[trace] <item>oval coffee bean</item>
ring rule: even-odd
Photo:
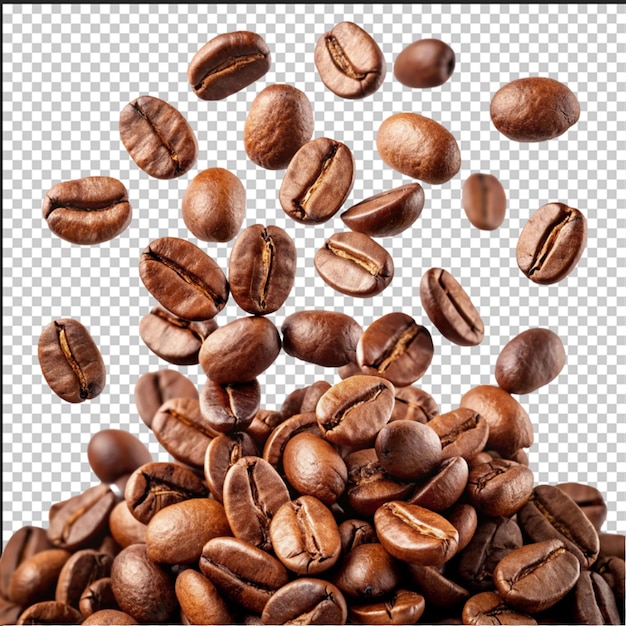
[[[601,492],[593,486],[573,482],[559,483],[556,486],[574,500],[599,533],[607,517],[607,505]],[[602,534],[600,534],[600,553],[604,552],[602,543]],[[623,556],[625,550],[621,549],[617,556]]]
[[[302,412],[314,412],[318,402],[321,397],[332,385],[328,382],[324,380],[318,380],[307,387],[306,392],[303,398],[300,410]]]
[[[366,543],[373,543],[378,541],[374,528],[370,523],[362,520],[354,519],[349,519],[341,523],[338,527],[341,539],[341,555],[346,554],[359,545]]]
[[[464,503],[457,503],[450,511],[446,512],[445,518],[457,529],[459,535],[458,548],[458,552],[461,552],[469,543],[473,537],[476,531],[478,523],[478,516],[475,508],[468,504]]]
[[[426,566],[415,564],[409,564],[408,569],[410,577],[416,585],[416,591],[419,591],[423,596],[427,606],[444,608],[457,607],[464,604],[471,595],[469,591],[448,578],[436,566]]]
[[[181,610],[191,624],[229,624],[233,622],[230,611],[214,585],[201,573],[193,569],[188,569],[181,572],[176,578],[175,591]]]
[[[298,222],[308,224],[324,223],[333,217],[346,200],[353,186],[355,174],[354,158],[349,148],[343,143],[325,137],[321,137],[310,141],[303,145],[294,156],[287,168],[280,187],[279,200],[284,212]]]
[[[435,512],[443,512],[456,503],[461,497],[467,485],[469,473],[469,466],[463,457],[458,456],[449,458],[443,461],[434,475],[419,484],[409,499],[410,503],[425,507]]]
[[[458,281],[446,269],[436,268],[431,268],[423,274],[420,284],[420,296],[423,307],[428,317],[446,339],[460,346],[474,346],[480,344],[484,337],[484,325],[479,313],[476,309],[468,295]]]
[[[314,258],[314,265],[321,278],[335,290],[346,295],[363,298],[371,297],[380,293],[390,284],[394,274],[394,267],[392,258],[386,250],[367,235],[352,231],[333,234],[317,252]]]
[[[417,219],[421,214],[424,204],[424,193],[420,183],[410,183],[372,196],[358,203],[341,213],[340,217],[346,226],[351,230],[363,233],[372,237],[387,237],[396,235],[408,229]]]
[[[428,88],[437,87],[445,83],[453,73],[456,61],[455,54],[451,47],[441,40],[429,38],[415,41],[404,48],[396,58],[393,68],[394,75],[399,82],[406,86],[414,88]]]
[[[511,393],[520,394],[529,393],[547,384],[559,375],[566,361],[566,353],[561,340],[558,335],[548,329],[540,328],[531,328],[519,334],[506,344],[498,356],[495,367],[495,378],[500,387]]]
[[[261,167],[272,170],[286,169],[296,152],[313,137],[314,121],[312,106],[306,95],[300,90],[288,84],[273,84],[259,92],[250,106],[244,127],[244,147],[248,158]]]
[[[233,384],[219,384],[207,378],[200,395],[200,409],[203,417],[212,428],[219,432],[227,433],[245,430],[250,424],[259,408],[261,392],[259,383],[256,379],[249,382]]]
[[[50,600],[33,604],[21,613],[17,622],[18,625],[27,624],[81,624],[83,621],[83,617],[78,610],[63,603]]]
[[[462,615],[463,623],[475,626],[491,624],[506,624],[513,625],[518,624],[522,625],[535,626],[537,623],[535,619],[528,615],[520,613],[507,605],[498,593],[491,591],[487,591],[475,595],[469,598],[463,607]]]
[[[442,125],[431,119],[415,113],[398,113],[384,120],[379,128],[376,140],[377,149],[382,159],[387,165],[403,174],[430,184],[442,184],[448,181],[458,173],[461,165],[460,151],[454,135]]]
[[[195,94],[203,100],[211,101],[224,99],[248,86],[266,74],[271,65],[271,53],[264,39],[258,34],[248,31],[237,31],[220,34],[210,40],[199,49],[190,61],[187,72],[187,79]]]
[[[192,321],[202,321],[211,319],[221,311],[225,305],[229,294],[229,287],[225,274],[214,260],[189,241],[174,237],[163,237],[153,241],[143,250],[139,263],[139,273],[144,286],[161,305],[176,316]]]
[[[432,396],[423,390],[416,387],[408,386],[395,389],[395,401],[393,410],[390,421],[405,419],[425,423],[432,419],[439,414],[439,408],[436,402]]]
[[[319,38],[315,46],[314,61],[321,79],[325,86],[336,95],[348,99],[355,99],[367,97],[379,89],[386,75],[386,64],[383,53],[374,39],[364,30],[353,22],[341,22]]]
[[[113,558],[109,555],[89,549],[84,549],[76,552],[66,561],[59,574],[55,594],[55,600],[79,609],[79,604],[82,594],[86,587],[96,580],[109,576]]]
[[[125,612],[114,609],[103,609],[98,611],[97,611],[85,618],[81,623],[84,626],[114,626],[135,625],[139,623],[131,616]]]
[[[129,226],[132,218],[132,211],[126,188],[119,180],[104,176],[91,176],[80,179],[62,182],[54,185],[45,195],[42,208],[43,216],[52,232],[66,241],[80,245],[98,244],[110,240],[119,235]]]
[[[587,220],[578,209],[570,207],[562,203],[549,203],[539,208],[530,218],[520,233],[516,249],[517,264],[524,275],[537,284],[555,284],[571,273],[579,261],[585,249],[587,240]]]
[[[413,624],[418,623],[426,608],[425,598],[417,592],[401,588],[394,591],[387,601],[364,604],[351,604],[349,608],[349,617],[352,622],[358,624]]]
[[[489,231],[495,230],[501,225],[505,218],[507,201],[504,189],[500,181],[494,176],[490,174],[474,173],[467,178],[463,185],[462,194],[462,201],[464,210],[469,220],[476,228]]]
[[[100,611],[111,610],[116,610],[118,607],[112,589],[110,576],[106,576],[95,580],[85,587],[80,597],[78,606],[79,610],[84,617],[88,617]]]
[[[495,128],[509,139],[520,142],[536,142],[545,141],[560,136],[578,121],[580,114],[580,105],[574,93],[565,85],[553,79],[542,77],[529,77],[515,80],[501,87],[492,98],[490,106],[490,116]]]
[[[184,175],[193,167],[197,159],[198,147],[194,131],[180,112],[170,104],[158,98],[147,95],[135,99],[125,106],[120,115],[119,128],[121,139],[132,160],[145,172],[156,179],[172,179]]]
[[[109,516],[109,530],[112,537],[118,545],[120,550],[135,543],[146,543],[146,535],[147,525],[141,522],[135,518],[130,510],[126,500],[122,500],[113,508]]]
[[[241,308],[248,313],[256,315],[264,315],[277,311],[286,301],[294,284],[296,269],[297,253],[293,240],[282,228],[272,225],[266,227],[258,224],[247,227],[239,236],[232,247],[228,267],[228,278],[232,297]]]
[[[573,616],[576,624],[621,624],[623,620],[621,619],[615,595],[605,580],[598,573],[589,571],[582,571],[573,592]]]
[[[76,320],[68,318],[63,318],[49,323],[43,330],[38,343],[38,359],[44,378],[54,393],[70,403],[78,403],[97,397],[102,391],[106,383],[106,369],[101,353],[86,327]]]
[[[489,426],[485,418],[473,410],[466,408],[458,408],[447,413],[433,417],[427,424],[439,437],[442,445],[442,459],[460,456],[468,460],[483,450],[489,435]]]

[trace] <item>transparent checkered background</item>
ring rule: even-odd
[[[295,288],[283,308],[270,317],[279,328],[286,315],[303,308],[337,309],[352,315],[365,327],[381,315],[398,309],[412,315],[432,332],[436,353],[428,373],[417,384],[435,396],[443,412],[455,407],[466,390],[480,384],[493,384],[496,355],[511,338],[531,326],[546,326],[560,335],[567,349],[567,364],[559,377],[543,389],[518,398],[532,418],[536,439],[528,454],[538,482],[580,481],[598,486],[609,504],[606,531],[626,533],[624,335],[625,241],[625,46],[625,11],[617,5],[233,5],[3,5],[3,463],[2,540],[26,523],[46,526],[49,506],[96,483],[85,456],[89,438],[101,428],[123,428],[141,437],[159,461],[169,459],[137,415],[132,392],[139,374],[161,368],[179,369],[201,386],[205,378],[198,366],[176,368],[152,354],[138,336],[138,322],[155,303],[138,278],[139,252],[156,237],[179,236],[198,244],[225,269],[232,243],[201,243],[185,228],[179,200],[193,176],[207,167],[223,166],[241,178],[248,192],[244,227],[255,223],[278,224],[294,238],[299,253]],[[345,229],[338,215],[325,225],[304,226],[287,219],[277,200],[283,171],[264,171],[246,158],[242,136],[246,112],[258,91],[277,81],[293,84],[309,95],[315,114],[314,137],[327,136],[343,141],[353,150],[357,167],[355,185],[344,208],[378,192],[410,181],[383,164],[376,152],[375,135],[383,119],[399,111],[414,111],[434,118],[450,129],[459,142],[463,161],[460,173],[443,186],[424,185],[427,203],[419,220],[402,235],[380,240],[393,256],[396,274],[389,289],[369,300],[352,299],[334,292],[314,273],[313,256],[329,234]],[[127,186],[133,208],[132,224],[120,237],[100,245],[80,247],[53,236],[41,215],[42,198],[53,184],[90,175],[111,175]],[[122,147],[117,127],[120,110],[142,93],[157,96],[179,108],[196,132],[200,149],[197,164],[187,175],[172,181],[153,180],[136,166]],[[506,82],[529,75],[549,76],[569,85],[581,103],[581,120],[560,138],[537,144],[515,144],[498,133],[489,120],[490,97]],[[515,264],[515,241],[528,218],[541,204],[557,200],[581,209],[589,221],[588,246],[576,270],[558,285],[537,286],[523,276]],[[43,326],[60,317],[76,317],[88,328],[102,351],[109,375],[100,397],[75,406],[62,401],[46,386],[37,359],[37,342]],[[196,51],[217,33],[250,29],[264,36],[272,52],[272,68],[261,80],[225,100],[207,103],[196,98],[186,80],[187,65]],[[344,19],[358,23],[377,40],[387,61],[387,76],[379,91],[364,100],[343,100],[326,89],[317,74],[312,55],[318,37]],[[448,269],[467,290],[485,322],[486,336],[480,347],[457,347],[443,338],[422,312],[418,287],[423,272],[434,265]],[[442,87],[413,91],[393,79],[393,59],[407,44],[424,37],[441,38],[453,47],[458,59],[453,77]],[[462,180],[476,171],[491,172],[501,179],[510,200],[506,220],[496,232],[482,232],[471,226],[461,206]],[[289,391],[319,379],[337,382],[337,374],[281,355],[262,377],[264,407],[277,408]],[[232,300],[217,318],[221,325],[244,314]]]

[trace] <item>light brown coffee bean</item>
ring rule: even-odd
[[[191,624],[229,624],[234,622],[231,612],[213,583],[202,574],[194,569],[186,569],[176,577],[175,589],[176,595],[182,611]]]
[[[458,408],[446,413],[434,417],[426,423],[439,436],[442,447],[442,459],[450,458],[456,456],[461,456],[467,460],[472,459],[477,454],[482,451],[487,442],[489,434],[489,426],[485,418],[473,410],[466,408]]]
[[[453,73],[456,60],[454,51],[448,44],[438,39],[427,38],[415,41],[404,48],[396,58],[393,68],[394,75],[399,82],[406,86],[414,88],[428,88],[437,87],[445,83]]]
[[[498,228],[503,222],[505,217],[507,201],[504,189],[500,181],[493,174],[474,173],[464,181],[462,193],[462,202],[465,213],[472,225],[482,230],[492,231]]]
[[[84,619],[81,624],[85,626],[127,626],[137,625],[139,622],[127,613],[114,609],[103,609],[93,613]]]
[[[134,517],[127,504],[126,500],[122,500],[113,508],[109,516],[109,530],[112,536],[121,549],[126,547],[135,543],[145,543],[147,526]]]

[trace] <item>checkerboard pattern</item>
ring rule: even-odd
[[[205,378],[199,367],[176,367],[158,359],[140,340],[137,323],[156,304],[138,277],[139,252],[156,237],[179,236],[200,245],[226,272],[231,243],[207,244],[197,241],[184,225],[180,209],[181,197],[193,176],[207,167],[222,166],[239,176],[247,189],[246,226],[258,223],[281,225],[295,240],[298,252],[297,283],[283,308],[270,317],[277,326],[293,311],[312,308],[342,310],[365,326],[387,312],[403,310],[431,330],[436,352],[428,373],[417,383],[436,398],[443,412],[455,408],[464,392],[478,384],[495,384],[494,367],[499,350],[520,331],[537,326],[550,328],[564,340],[568,362],[559,377],[542,389],[519,398],[534,423],[535,441],[528,454],[538,483],[576,481],[594,484],[604,493],[610,510],[605,530],[626,533],[625,480],[626,463],[624,298],[626,257],[624,150],[626,79],[624,62],[625,10],[619,5],[332,5],[181,5],[31,5],[3,4],[3,462],[2,541],[25,524],[46,525],[49,506],[95,483],[85,453],[90,436],[102,428],[123,428],[141,437],[159,461],[169,459],[138,416],[133,399],[134,384],[141,373],[167,367],[185,372],[200,388]],[[410,181],[381,162],[374,145],[377,129],[386,116],[403,111],[419,112],[444,124],[458,139],[463,161],[460,173],[443,186],[424,185],[426,201],[422,216],[403,234],[379,240],[393,256],[396,277],[383,294],[359,301],[334,292],[314,271],[313,256],[329,235],[344,228],[338,215],[324,225],[303,226],[286,217],[277,200],[283,172],[266,171],[248,160],[243,147],[243,125],[252,99],[266,85],[284,82],[306,92],[315,110],[315,135],[340,139],[353,150],[357,168],[355,184],[344,208],[378,192]],[[133,208],[132,224],[120,237],[101,245],[79,247],[57,238],[40,215],[43,196],[53,184],[90,175],[110,175],[125,182]],[[200,151],[196,166],[184,177],[171,181],[154,180],[136,166],[122,146],[117,126],[120,110],[142,93],[160,97],[179,109],[196,132]],[[496,131],[489,118],[489,99],[506,82],[529,75],[549,76],[567,84],[581,101],[581,121],[559,138],[539,144],[513,143]],[[515,259],[516,239],[532,212],[551,200],[577,206],[588,218],[589,234],[586,251],[574,272],[555,286],[535,286],[518,270]],[[37,342],[43,326],[60,317],[75,317],[88,328],[100,348],[108,370],[107,385],[100,397],[77,406],[63,402],[45,384],[37,359]],[[205,42],[222,32],[248,29],[263,35],[272,52],[272,68],[261,80],[221,102],[200,101],[185,80],[188,61]],[[387,77],[378,92],[362,100],[342,100],[324,87],[313,62],[316,39],[341,21],[357,22],[377,40],[387,61]],[[485,321],[486,336],[481,346],[461,348],[446,341],[426,317],[419,300],[419,279],[429,267],[446,267],[466,289]],[[441,87],[421,90],[406,88],[393,78],[393,60],[406,45],[426,36],[443,39],[456,51],[457,63],[451,79]],[[507,218],[496,232],[478,231],[466,218],[461,203],[461,185],[470,173],[491,172],[502,181],[508,196]],[[323,379],[336,383],[337,373],[281,355],[261,378],[264,408],[277,408],[290,390]],[[244,314],[231,300],[217,318],[221,325]]]

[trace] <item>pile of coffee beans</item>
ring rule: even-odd
[[[135,382],[136,411],[172,460],[157,462],[139,439],[124,430],[101,430],[90,441],[86,457],[99,482],[50,508],[48,529],[25,525],[10,538],[0,560],[0,620],[2,624],[286,624],[556,624],[624,624],[624,536],[602,532],[608,508],[597,488],[575,483],[536,485],[526,452],[535,437],[530,416],[512,394],[531,393],[558,377],[567,358],[561,339],[549,329],[529,328],[510,340],[493,364],[497,384],[469,388],[455,409],[442,413],[435,398],[414,385],[427,371],[435,352],[430,330],[403,311],[389,312],[365,327],[342,311],[304,309],[287,316],[279,330],[269,316],[282,308],[295,283],[297,242],[279,226],[256,224],[242,230],[246,190],[235,174],[217,166],[195,175],[182,198],[181,215],[189,231],[202,242],[233,242],[227,268],[221,268],[202,248],[185,239],[165,236],[148,243],[139,254],[138,271],[146,290],[159,303],[140,320],[139,333],[147,347],[167,363],[199,367],[207,377],[201,390],[178,370],[162,369],[142,374]],[[329,137],[313,138],[313,111],[306,94],[290,85],[273,84],[258,93],[250,108],[243,136],[247,156],[261,168],[286,170],[277,199],[288,217],[305,225],[331,220],[345,203],[355,180],[354,158],[348,146]],[[366,199],[340,213],[347,230],[331,235],[313,259],[320,278],[341,294],[367,299],[381,293],[394,279],[393,257],[375,238],[395,235],[411,227],[425,206],[422,185],[412,182]],[[199,151],[194,131],[178,110],[163,100],[143,94],[122,109],[119,127],[122,143],[135,164],[152,177],[170,180],[190,172]],[[43,215],[53,233],[75,245],[94,245],[120,235],[132,221],[129,194],[120,180],[98,176],[56,184],[44,198]],[[383,121],[375,141],[382,160],[400,173],[430,184],[442,184],[457,175],[462,159],[454,136],[434,119],[401,111]],[[578,101],[564,84],[536,76],[506,84],[491,100],[494,127],[514,141],[545,141],[565,133],[579,119]],[[100,350],[81,321],[65,318],[51,321],[41,333],[37,356],[50,389],[68,403],[95,399],[106,386],[106,369]],[[521,273],[540,285],[558,282],[574,269],[587,244],[584,214],[559,202],[539,208],[521,233],[516,253]],[[202,100],[223,99],[249,86],[271,69],[271,53],[263,38],[253,32],[231,32],[208,41],[191,60],[187,73],[191,91]],[[321,81],[340,98],[365,98],[379,89],[386,76],[386,61],[376,41],[357,24],[343,21],[318,39],[313,60]],[[426,270],[418,292],[429,323],[447,340],[463,347],[482,343],[485,324],[462,285],[445,268]],[[393,68],[396,79],[410,88],[434,88],[448,81],[455,68],[455,53],[445,42],[424,38],[402,50]],[[334,378],[287,390],[280,407],[262,408],[260,377],[281,353],[329,369]],[[474,227],[497,229],[506,215],[506,193],[493,175],[475,173],[463,185],[463,206]],[[231,297],[247,315],[220,326],[217,317]]]

